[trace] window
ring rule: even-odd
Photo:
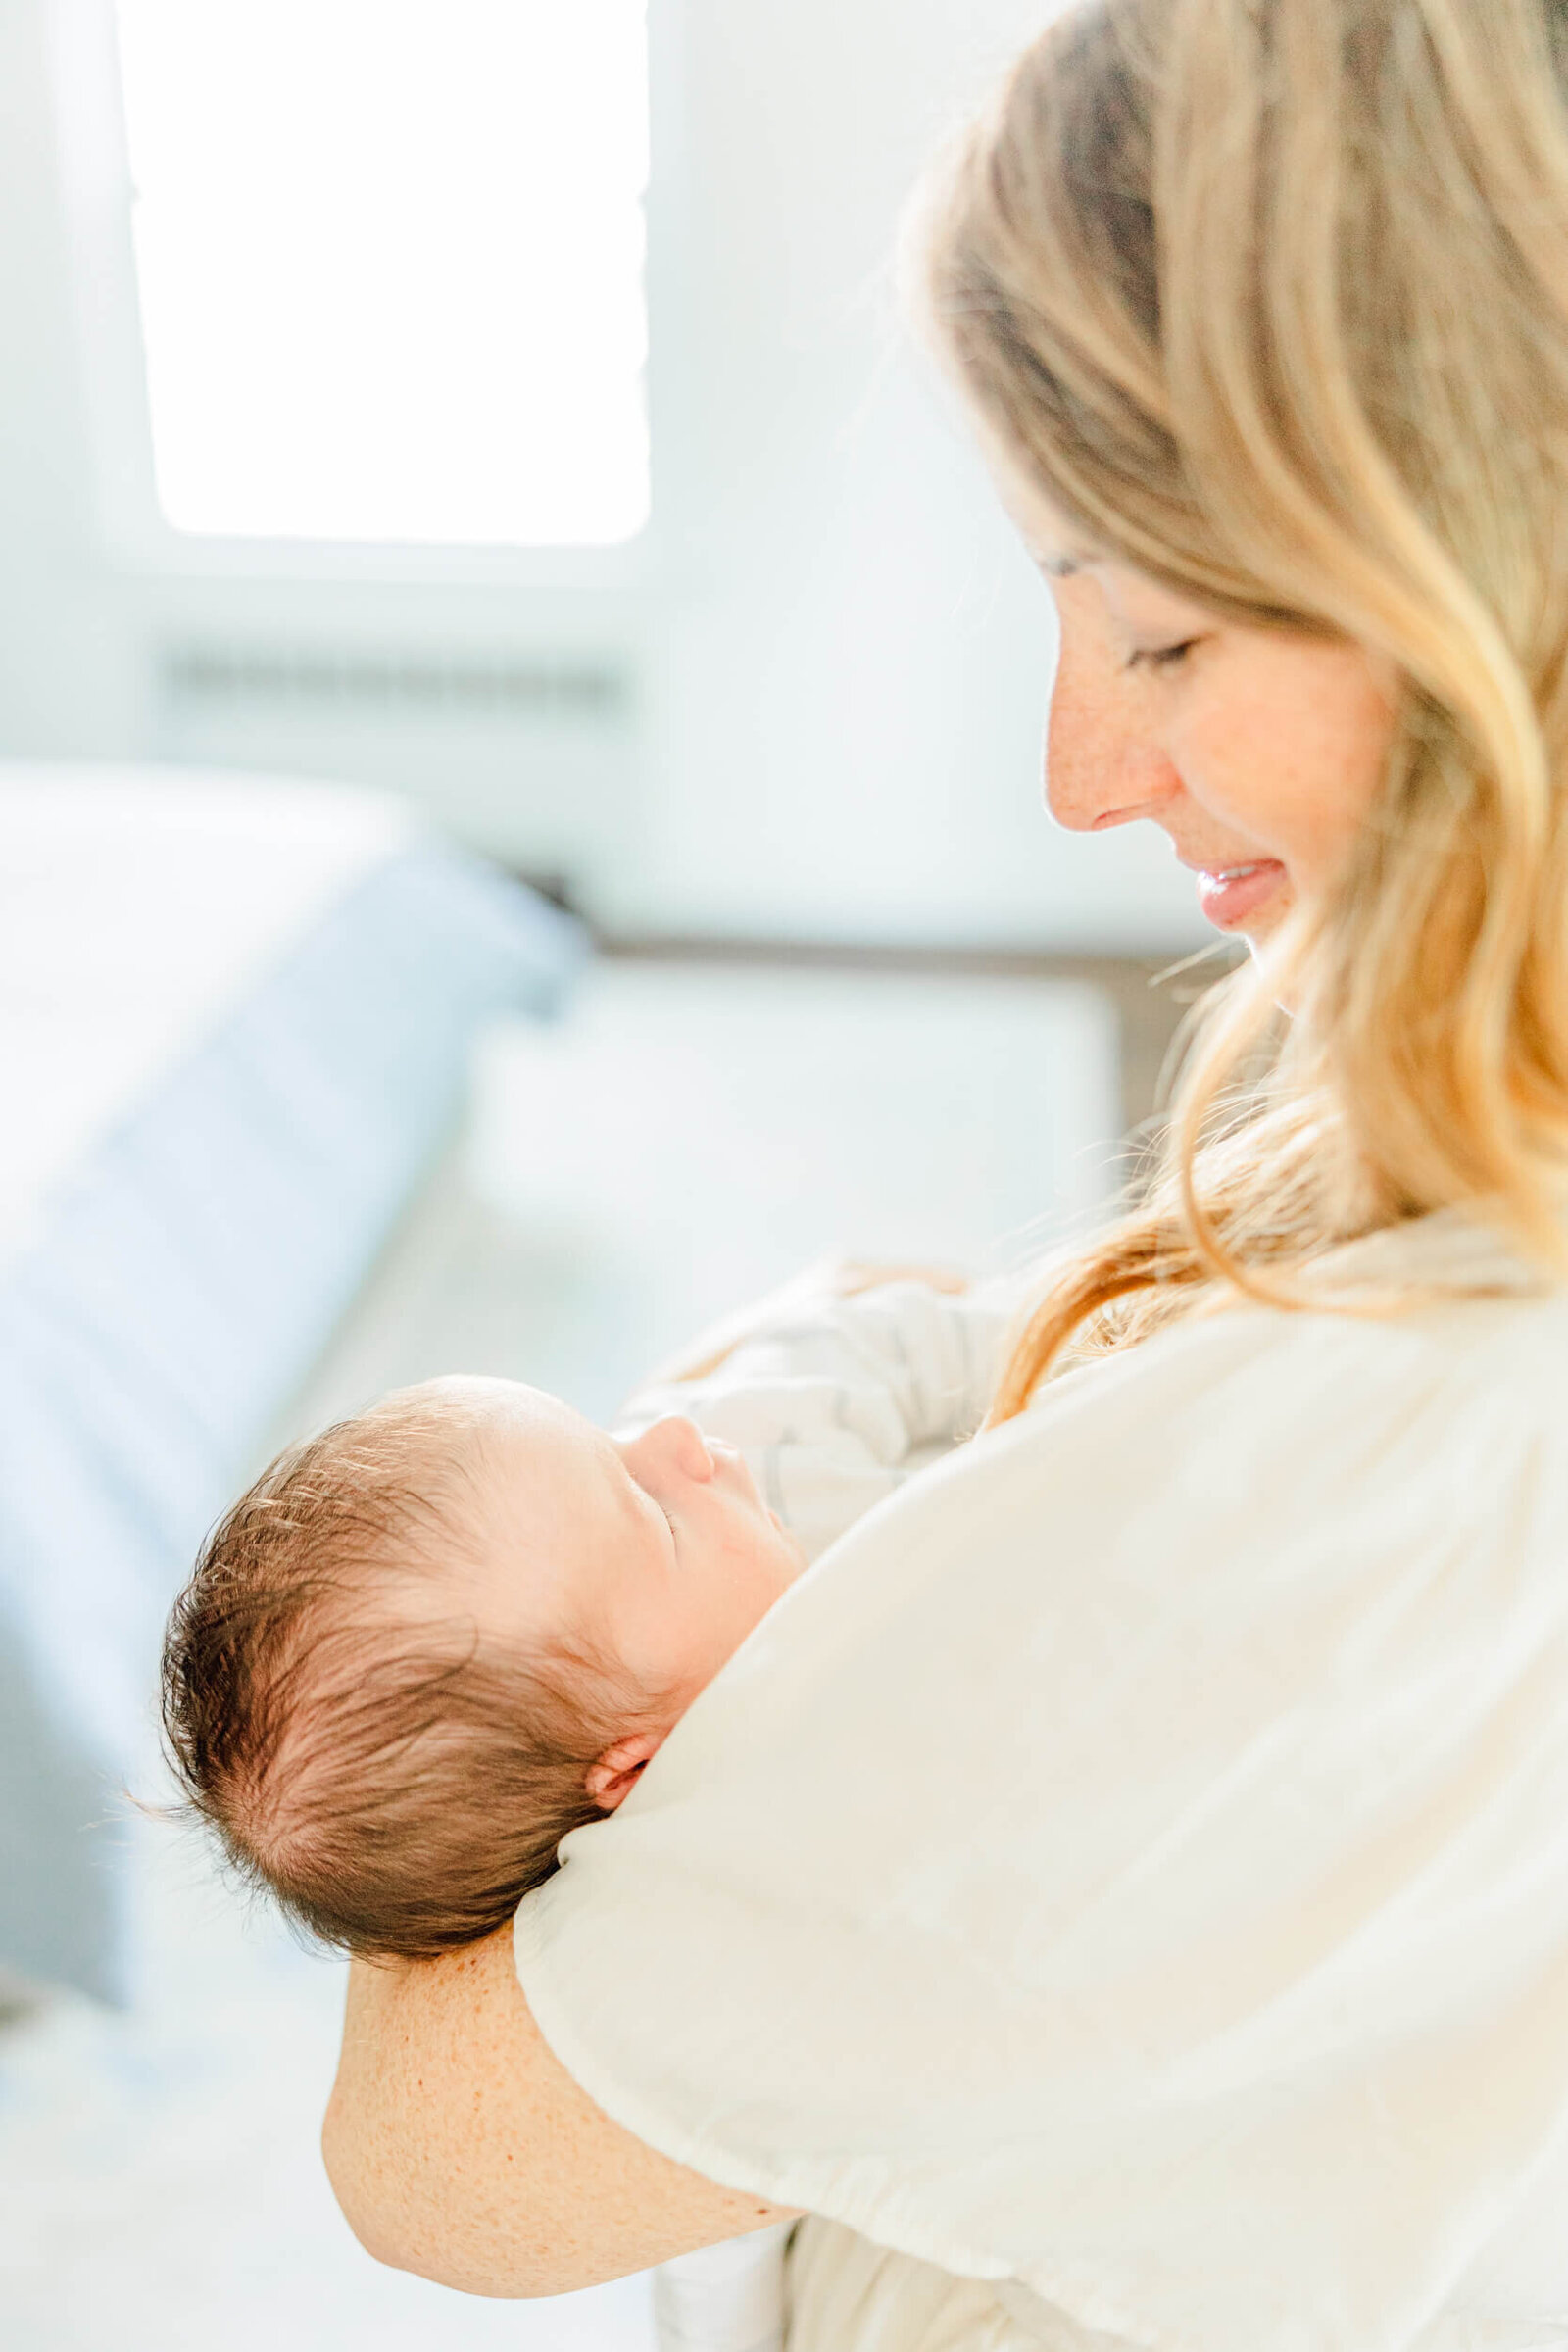
[[[167,521],[183,533],[221,537],[517,547],[612,545],[636,535],[649,514],[644,267],[648,131],[646,0],[115,0],[132,196],[136,280],[158,499]]]

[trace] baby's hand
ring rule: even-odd
[[[970,1275],[956,1267],[829,1257],[819,1260],[759,1300],[712,1325],[648,1376],[651,1384],[700,1380],[714,1371],[748,1339],[794,1322],[836,1301],[893,1283],[915,1282],[952,1296],[970,1288]]]

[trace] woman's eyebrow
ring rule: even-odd
[[[1063,553],[1050,553],[1032,550],[1037,566],[1047,575],[1054,578],[1064,578],[1072,576],[1083,568],[1086,559],[1075,555]]]

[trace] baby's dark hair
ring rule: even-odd
[[[397,1586],[434,1585],[471,1549],[477,1511],[467,1473],[483,1445],[477,1415],[433,1390],[414,1391],[283,1452],[213,1530],[172,1613],[163,1650],[162,1714],[166,1746],[188,1811],[212,1826],[241,1877],[268,1889],[320,1941],[360,1956],[435,1957],[505,1926],[524,1894],[555,1872],[559,1842],[572,1829],[603,1816],[584,1786],[587,1769],[604,1748],[647,1717],[647,1700],[589,1640],[564,1635],[527,1658],[486,1640],[462,1609],[397,1612]]]

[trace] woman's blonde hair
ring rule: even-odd
[[[1098,1246],[1057,1267],[1015,1349],[992,1417],[1016,1413],[1061,1352],[1124,1345],[1201,1302],[1242,1293],[1299,1304],[1303,1270],[1338,1242],[1443,1207],[1468,1208],[1542,1261],[1562,1268],[1568,1101],[1568,9],[1554,0],[1093,0],[1066,13],[1029,51],[936,184],[921,232],[928,309],[1001,465],[1096,546],[1235,618],[1353,638],[1393,662],[1404,684],[1381,803],[1330,903],[1296,911],[1263,955],[1220,986],[1199,1023],[1148,1192]]]

